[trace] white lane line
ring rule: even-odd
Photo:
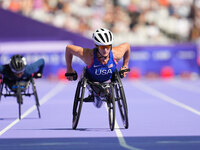
[[[197,86],[186,84],[184,83],[183,85],[183,82],[175,80],[172,81],[166,84],[170,84],[170,85],[184,90],[194,92],[199,94],[200,92],[200,88]]]
[[[127,144],[120,129],[118,124],[115,118],[115,129],[114,129],[116,133],[118,139],[121,146],[127,149],[132,150],[141,150],[143,149],[136,148]],[[105,105],[107,111],[108,113],[108,108],[106,102]]]
[[[59,83],[54,87],[56,88],[50,89],[52,90],[48,92],[40,101],[40,106],[44,104],[45,103],[54,96],[62,90],[66,85],[67,84]],[[10,124],[2,130],[0,132],[0,136],[1,136],[7,131],[20,121],[19,119],[14,120],[11,124]],[[21,119],[21,120],[30,114],[32,112],[36,109],[36,106],[35,105],[33,106],[26,111],[26,112],[22,114]]]
[[[115,131],[119,141],[120,145],[125,148],[131,150],[141,150],[143,149],[136,148],[127,144],[120,129],[118,124],[116,120],[115,123]]]
[[[160,92],[159,91],[152,88],[140,82],[136,82],[132,85],[136,88],[151,95],[159,98],[160,99],[170,103],[177,106],[187,110],[197,115],[200,115],[200,111],[197,110],[189,106],[177,101],[174,99]]]

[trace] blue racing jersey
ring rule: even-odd
[[[96,53],[96,49],[94,49],[93,52],[93,63],[89,66],[86,67],[89,79],[92,81],[99,82],[101,83],[110,80],[115,70],[117,64],[113,56],[112,49],[111,49],[109,54],[110,56],[108,63],[104,65],[100,62],[95,54]]]

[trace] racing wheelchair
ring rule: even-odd
[[[128,71],[129,73],[130,69],[120,70],[119,71],[116,69],[112,76],[112,78],[110,82],[106,83],[93,82],[89,80],[86,68],[84,68],[84,69],[81,76],[79,81],[78,82],[75,94],[73,106],[73,112],[72,129],[76,129],[78,124],[82,108],[83,102],[94,102],[94,94],[100,96],[102,101],[103,101],[108,104],[107,105],[108,110],[109,126],[111,131],[113,131],[115,126],[115,111],[116,107],[115,103],[117,103],[119,109],[123,124],[126,130],[127,129],[129,125],[128,118],[128,111],[126,99],[124,89],[121,80],[122,77],[123,79],[123,73]],[[77,73],[66,73],[65,76],[73,76],[73,80],[77,80]],[[91,93],[92,94],[87,97],[85,97],[85,90],[88,89],[89,93]]]
[[[36,105],[38,113],[39,118],[41,118],[39,107],[40,106],[37,93],[35,84],[34,79],[35,78],[41,78],[36,75],[35,76],[27,78],[27,79],[14,82],[12,82],[8,79],[1,76],[0,77],[1,81],[0,82],[0,101],[2,96],[7,97],[12,97],[12,96],[16,97],[18,105],[19,115],[19,119],[21,119],[21,106],[23,103],[23,97],[21,96],[29,96],[29,97],[33,95],[35,98]],[[32,85],[32,90],[30,90],[30,86]]]

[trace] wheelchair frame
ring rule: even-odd
[[[103,89],[101,89],[102,84],[103,85],[107,85],[109,87],[109,91],[106,95],[105,93],[105,99],[101,100],[104,101],[108,104],[107,105],[109,118],[109,126],[111,131],[113,131],[115,126],[115,102],[117,102],[121,117],[123,122],[123,126],[127,129],[129,125],[128,120],[128,111],[126,99],[124,89],[120,78],[120,74],[118,70],[116,69],[113,75],[110,83],[98,83],[90,81],[87,77],[86,69],[83,70],[82,76],[78,82],[75,94],[73,108],[73,113],[72,128],[75,129],[76,129],[78,124],[82,108],[83,102],[89,102],[93,102],[93,100],[89,100],[86,98],[85,97],[85,88],[89,86],[89,89],[87,89],[91,92],[95,92],[94,91],[92,88],[92,86],[97,86],[103,93]]]
[[[17,98],[18,107],[19,111],[19,119],[21,119],[21,106],[23,102],[22,96],[29,96],[29,97],[33,95],[34,95],[36,104],[36,106],[38,113],[39,118],[41,118],[40,110],[39,109],[40,104],[39,103],[37,92],[35,84],[33,77],[30,77],[28,80],[24,81],[17,81],[15,85],[15,86],[16,87],[11,89],[8,85],[7,83],[6,85],[6,81],[3,77],[1,82],[0,85],[0,101],[2,96],[6,97],[10,97],[13,96]],[[21,84],[22,82],[26,82],[26,87],[22,86]],[[32,84],[32,93],[30,90],[30,84]],[[4,91],[5,89],[5,93]]]

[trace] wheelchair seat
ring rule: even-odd
[[[96,95],[103,97],[108,96],[109,92],[108,90],[110,87],[110,83],[106,83],[92,82],[88,80],[87,88],[90,90],[88,91],[92,90],[95,94]]]
[[[28,87],[29,86],[31,81],[29,80],[27,81],[26,79],[24,82],[24,80],[16,82],[4,81],[6,80],[3,81],[5,85],[5,89],[6,87],[8,91],[9,90],[13,92],[16,92],[18,87],[19,86],[21,90],[21,92],[25,92]]]

